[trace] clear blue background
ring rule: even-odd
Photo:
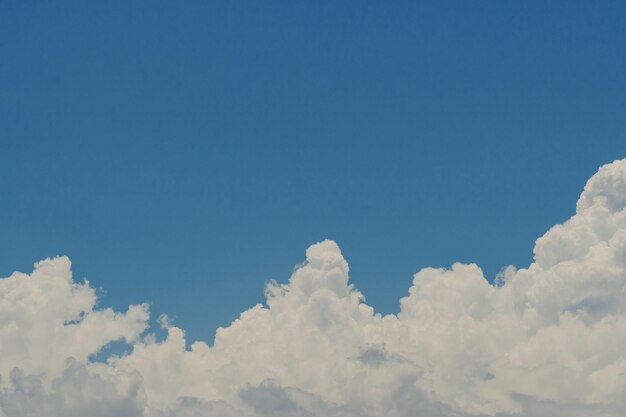
[[[47,1],[3,0],[0,6],[0,277],[17,270],[30,271],[33,261],[60,254],[70,255],[77,279],[85,277],[104,290],[101,305],[125,309],[128,304],[149,301],[155,315],[169,312],[193,339],[211,340],[216,326],[226,325],[243,310],[263,300],[263,283],[272,277],[284,282],[308,245],[328,237],[337,240],[351,264],[352,280],[379,312],[395,312],[416,271],[423,266],[449,266],[453,261],[478,262],[491,280],[505,264],[527,265],[531,261],[533,241],[552,225],[569,217],[585,181],[602,164],[626,156],[626,3],[621,1],[494,1],[490,2],[344,1]]]

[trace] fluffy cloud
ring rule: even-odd
[[[257,305],[242,313],[229,327],[218,329],[213,345],[196,341],[187,350],[184,332],[163,318],[161,322],[168,335],[162,342],[145,333],[149,317],[146,305],[130,306],[126,313],[96,308],[96,294],[87,282],[73,282],[67,257],[41,260],[30,275],[17,273],[0,281],[0,417],[49,416],[156,417],[373,416],[407,417],[412,416],[620,416],[626,399],[626,159],[602,167],[588,182],[576,206],[576,214],[564,223],[553,227],[536,241],[533,264],[523,269],[507,268],[495,285],[490,285],[477,265],[456,263],[449,269],[426,268],[416,273],[408,295],[401,299],[398,315],[378,315],[348,281],[349,267],[336,243],[326,240],[307,249],[306,262],[296,269],[286,284],[270,283],[266,289],[266,305]],[[100,363],[89,360],[104,346],[118,339],[132,345],[132,352]]]

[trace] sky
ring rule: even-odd
[[[417,1],[109,1],[105,2],[0,0],[0,417],[395,417],[622,417],[626,394],[626,36],[625,2],[543,1],[505,2]]]
[[[217,326],[228,326],[242,311],[264,301],[264,285],[272,278],[284,284],[311,244],[332,238],[350,263],[350,279],[378,313],[397,313],[415,272],[426,266],[449,267],[455,262],[478,263],[489,281],[505,266],[527,267],[533,260],[534,241],[552,226],[575,214],[575,204],[588,178],[602,165],[626,156],[626,66],[624,2],[542,1],[515,2],[191,1],[42,2],[5,0],[0,5],[0,277],[16,271],[30,272],[35,261],[59,255],[70,257],[75,281],[87,278],[100,297],[98,304],[124,311],[128,305],[149,302],[152,320],[164,313],[193,340],[212,342]]]

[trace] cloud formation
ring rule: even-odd
[[[266,289],[266,305],[257,305],[242,313],[229,327],[218,329],[213,345],[196,341],[187,350],[184,332],[164,318],[160,322],[168,334],[162,342],[146,332],[149,317],[147,305],[131,305],[125,313],[96,308],[97,296],[88,282],[73,282],[69,259],[61,257],[38,262],[30,275],[17,273],[0,280],[0,416],[207,417],[317,416],[321,417],[496,416],[621,416],[626,400],[626,159],[603,166],[587,183],[576,205],[576,214],[564,223],[554,226],[536,241],[533,264],[523,269],[507,268],[494,286],[487,281],[478,265],[455,263],[450,269],[426,268],[416,273],[408,295],[401,299],[398,315],[378,315],[348,280],[349,267],[336,243],[328,240],[313,245],[306,251],[306,259],[285,284],[269,283]],[[131,353],[112,357],[105,363],[93,362],[92,357],[108,343],[121,339],[132,346]]]

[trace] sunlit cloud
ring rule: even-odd
[[[425,268],[417,272],[397,315],[378,315],[349,280],[349,266],[336,243],[328,240],[314,244],[306,250],[306,262],[300,265],[286,283],[268,283],[265,302],[246,310],[230,326],[218,329],[213,343],[196,341],[187,348],[184,331],[162,316],[159,322],[168,334],[162,341],[150,334],[148,305],[132,305],[124,313],[97,307],[97,295],[90,283],[73,281],[69,258],[61,257],[37,262],[31,274],[16,273],[0,281],[0,417],[136,416],[155,417],[228,416],[398,416],[620,416],[626,401],[626,159],[603,166],[587,183],[577,203],[575,216],[553,227],[536,241],[533,263],[527,267],[509,267],[492,286],[478,265],[456,263],[448,269]],[[121,339],[133,347],[128,353],[99,363],[92,359],[105,345]]]

